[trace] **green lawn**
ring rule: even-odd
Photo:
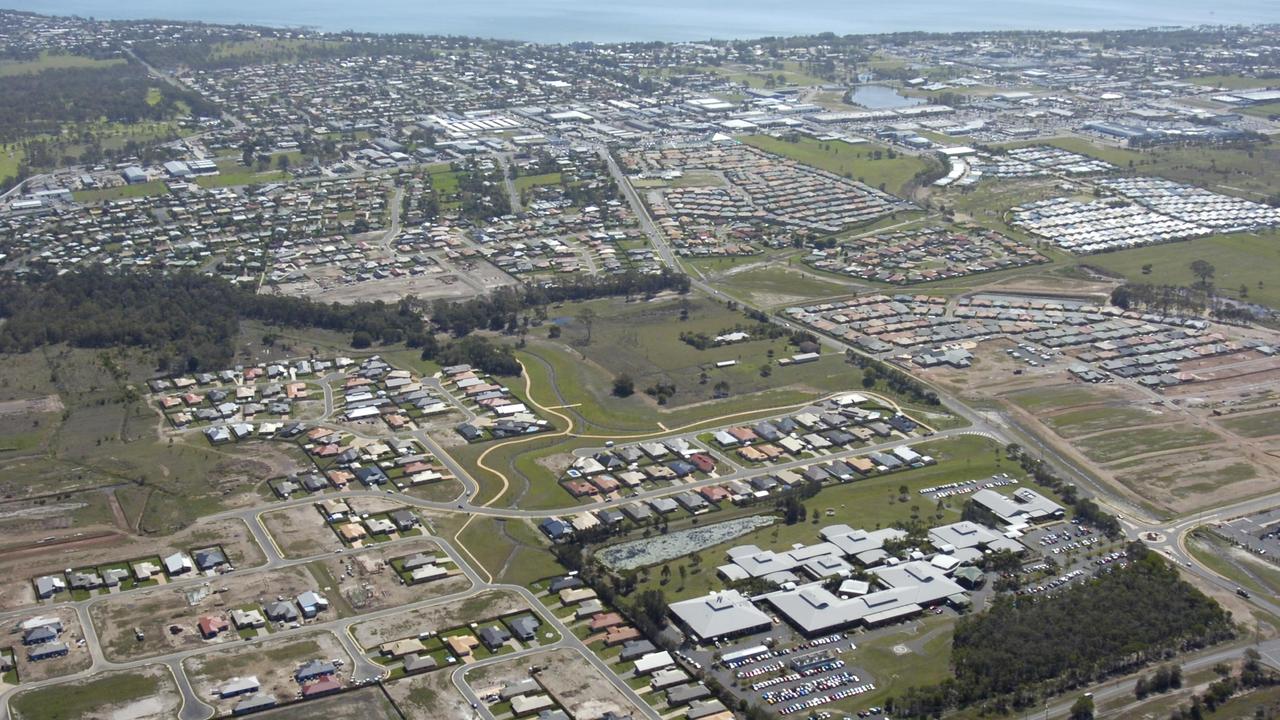
[[[259,173],[256,168],[244,167],[237,159],[218,161],[219,175],[198,177],[196,183],[205,188],[237,186],[284,181],[289,179],[290,175],[286,172],[271,169]]]
[[[1222,295],[1239,298],[1241,285],[1247,289],[1247,300],[1272,307],[1280,307],[1280,283],[1272,270],[1280,265],[1280,231],[1272,230],[1252,233],[1221,235],[1118,252],[1093,255],[1081,259],[1081,263],[1122,276],[1132,282],[1189,286],[1197,281],[1188,267],[1194,260],[1205,259],[1215,266],[1214,282]],[[1149,274],[1144,274],[1143,267],[1151,265]]]
[[[801,138],[796,143],[761,135],[755,135],[741,138],[748,144],[766,151],[787,157],[812,166],[851,178],[896,194],[901,194],[905,185],[916,175],[929,167],[929,162],[920,157],[899,154],[893,159],[888,159],[888,153],[895,152],[885,146],[870,143],[855,145],[840,141],[821,141],[810,138]],[[881,159],[877,160],[873,158],[873,152],[881,152]]]
[[[58,685],[20,693],[11,700],[11,707],[22,720],[74,720],[87,716],[106,705],[121,704],[143,699],[162,691],[164,685],[173,685],[164,681],[161,677],[139,672],[102,675],[89,681]]]
[[[105,201],[134,198],[163,194],[168,191],[164,181],[152,181],[148,182],[100,189],[74,191],[73,195],[77,202],[89,204]]]
[[[514,180],[514,184],[517,194],[521,193],[534,187],[560,185],[562,176],[560,172],[554,172],[538,175],[525,175],[519,176]]]

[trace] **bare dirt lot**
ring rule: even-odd
[[[289,558],[308,557],[340,549],[344,546],[333,530],[328,527],[320,513],[312,504],[305,504],[264,513],[261,518],[266,528],[273,538],[284,556]]]
[[[94,604],[90,610],[106,657],[114,661],[123,662],[211,644],[241,642],[233,628],[215,640],[202,640],[195,625],[203,614],[229,619],[230,609],[273,602],[279,597],[291,598],[304,591],[317,589],[318,583],[306,567],[298,566],[279,570],[232,574],[209,578],[208,583],[178,588],[162,587],[123,594]],[[336,609],[331,607],[329,612],[319,614],[320,621],[336,618]],[[135,639],[135,628],[143,630],[144,640],[140,642]],[[179,632],[171,632],[171,627],[179,628]]]
[[[375,619],[354,625],[351,630],[356,641],[365,649],[371,649],[383,643],[416,635],[428,631],[439,631],[523,610],[530,609],[522,597],[514,593],[500,590],[486,590],[464,599]]]
[[[1185,383],[1158,394],[1124,381],[1092,385],[1078,381],[1065,370],[1071,360],[1058,356],[1036,368],[1010,358],[1005,351],[1016,345],[1004,339],[980,343],[974,350],[975,364],[967,370],[937,369],[923,373],[932,381],[949,388],[978,405],[999,407],[1000,413],[1074,463],[1156,513],[1184,513],[1257,495],[1280,478],[1280,467],[1257,438],[1231,431],[1215,413],[1244,402],[1255,403],[1263,392],[1252,381],[1275,371],[1259,368],[1272,359],[1239,354],[1203,361],[1194,374],[1211,380]]]
[[[466,590],[472,583],[461,573],[446,579],[412,585],[404,584],[389,563],[392,559],[408,557],[417,553],[441,556],[445,555],[436,543],[426,538],[412,538],[397,543],[377,545],[357,553],[350,552],[315,561],[308,565],[321,583],[324,595],[340,606],[344,603],[354,613],[393,607]]]
[[[374,687],[367,687],[339,695],[307,701],[303,704],[292,705],[253,715],[259,720],[313,720],[318,717],[327,720],[400,720],[400,716],[384,694]]]
[[[86,720],[167,720],[178,716],[181,703],[181,696],[171,673],[165,666],[153,665],[128,671],[99,674],[87,679],[26,692],[16,697],[12,705],[15,720],[57,720],[70,717]]]
[[[226,649],[186,659],[183,666],[197,695],[216,708],[219,714],[229,714],[237,699],[221,700],[216,697],[216,688],[234,678],[256,676],[261,686],[261,692],[274,695],[279,702],[286,702],[298,696],[300,688],[294,677],[295,670],[301,665],[311,660],[327,660],[340,659],[344,665],[335,676],[346,684],[352,660],[334,635],[328,632],[317,632],[254,643],[235,643]]]
[[[500,690],[503,685],[530,677],[528,671],[530,664],[545,667],[535,678],[549,694],[573,717],[600,717],[611,711],[620,716],[636,714],[635,708],[601,673],[575,650],[563,648],[520,659],[487,666],[469,675],[468,682],[478,695],[483,696]]]
[[[68,675],[88,668],[92,664],[89,652],[82,642],[84,637],[76,612],[73,608],[63,607],[24,614],[5,626],[4,645],[14,648],[20,681],[24,683]],[[23,646],[21,624],[36,617],[45,618],[56,618],[61,622],[63,629],[57,640],[69,648],[68,655],[35,661],[28,659],[28,649]]]
[[[386,684],[387,691],[396,703],[409,718],[415,718],[449,720],[469,718],[474,714],[471,707],[452,685],[449,672],[433,672],[424,674],[408,676]]]
[[[219,544],[233,565],[240,570],[264,564],[265,558],[243,522],[235,518],[213,521],[201,521],[163,540],[114,533],[86,541],[29,545],[23,548],[11,547],[0,551],[0,571],[14,580],[0,586],[0,608],[7,609],[35,603],[35,597],[31,579],[40,575],[60,573],[70,567],[78,568],[169,554],[178,550],[187,551]]]

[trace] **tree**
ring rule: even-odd
[[[585,326],[587,333],[584,344],[591,344],[593,324],[597,316],[596,312],[590,308],[583,308],[577,313],[576,318],[581,324]]]
[[[1190,263],[1189,267],[1193,275],[1197,276],[1200,286],[1207,289],[1210,281],[1214,276],[1216,269],[1212,264],[1205,260],[1201,259],[1196,259]]]
[[[1079,697],[1072,706],[1069,716],[1070,720],[1092,720],[1094,716],[1094,705],[1092,697],[1087,695]]]
[[[729,382],[722,380],[713,385],[713,389],[715,397],[720,398],[727,397],[729,393],[730,387]]]
[[[624,398],[633,395],[635,390],[634,381],[630,376],[624,373],[614,378],[612,394],[617,397]]]

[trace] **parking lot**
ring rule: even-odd
[[[1280,557],[1280,509],[1276,509],[1236,519],[1218,526],[1218,532],[1237,544],[1257,554],[1269,557]]]

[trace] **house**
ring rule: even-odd
[[[367,536],[365,529],[360,524],[348,522],[338,526],[337,530],[341,538],[348,543],[352,543],[361,540]]]
[[[320,660],[311,660],[301,666],[295,671],[294,676],[297,682],[302,683],[317,679],[322,677],[334,675],[336,671],[335,667],[331,662]]]
[[[231,619],[233,624],[239,629],[260,628],[266,626],[266,621],[258,609],[249,610],[233,609],[231,612]]]
[[[541,692],[542,688],[533,678],[522,678],[524,679],[509,683],[502,687],[499,692],[499,698],[503,701],[508,701],[516,697]]]
[[[232,714],[236,716],[244,715],[274,707],[278,701],[271,695],[256,694],[242,700],[233,707]]]
[[[429,655],[411,655],[404,657],[402,662],[404,670],[406,674],[412,674],[425,672],[436,669],[439,665],[435,658]]]
[[[291,601],[275,601],[266,606],[266,614],[267,618],[274,622],[296,622],[299,618],[297,607]]]
[[[505,622],[515,636],[519,640],[527,642],[535,639],[537,631],[541,624],[539,620],[532,615],[526,613]]]
[[[558,595],[562,604],[567,606],[577,604],[597,597],[596,592],[590,588],[567,588],[560,591]]]
[[[42,576],[35,579],[35,586],[38,599],[46,599],[67,589],[67,585],[64,578],[57,576]]]
[[[418,518],[408,510],[400,509],[392,512],[388,515],[391,521],[401,533],[410,530],[418,525]]]
[[[35,627],[28,630],[23,634],[22,643],[27,646],[49,643],[57,640],[60,634],[60,627],[52,625],[45,625],[43,626]]]
[[[60,642],[50,642],[48,643],[43,643],[29,649],[27,655],[29,660],[36,661],[57,657],[61,657],[67,655],[69,651],[69,647],[64,643]]]
[[[199,570],[204,571],[216,568],[222,565],[228,564],[228,559],[220,548],[215,547],[197,550],[193,553],[193,557],[195,565]]]
[[[199,618],[197,625],[199,631],[202,638],[207,639],[211,639],[217,637],[220,633],[229,629],[229,622],[221,617],[207,615]]]
[[[342,690],[342,685],[340,680],[336,677],[332,675],[328,675],[303,684],[301,688],[301,692],[304,698],[311,698],[318,697],[338,692]]]
[[[304,618],[314,618],[318,613],[328,609],[329,603],[327,599],[318,593],[313,591],[305,591],[297,596],[297,604],[301,610]]]
[[[670,653],[666,651],[658,651],[644,655],[634,661],[634,672],[636,676],[647,675],[662,669],[674,666],[675,662]]]
[[[379,650],[382,655],[394,658],[417,654],[426,651],[425,646],[419,638],[407,638],[385,643],[379,646]]]
[[[260,684],[256,676],[241,677],[233,678],[217,688],[216,692],[223,699],[256,693],[260,689]]]
[[[471,656],[473,649],[480,644],[480,640],[474,636],[468,634],[466,635],[454,635],[445,639],[445,643],[454,656],[462,658]]]
[[[534,714],[555,707],[554,701],[547,695],[524,695],[515,697],[511,701],[511,706],[512,712],[515,717],[521,717]]]
[[[696,682],[690,684],[673,687],[667,690],[667,702],[670,707],[677,707],[688,704],[696,700],[705,699],[711,695],[710,691],[705,685],[700,682]]]
[[[604,630],[624,624],[625,620],[617,612],[611,612],[598,614],[590,620],[588,627],[592,632]]]
[[[567,537],[572,534],[572,526],[557,518],[548,518],[539,524],[539,529],[553,541],[558,541]]]
[[[501,626],[494,625],[480,630],[479,635],[482,643],[491,651],[496,651],[512,639],[511,633]]]
[[[641,639],[628,642],[623,644],[619,657],[622,662],[627,662],[632,661],[656,651],[656,647],[648,640]]]
[[[193,566],[190,558],[183,553],[179,552],[164,558],[163,563],[165,571],[168,575],[173,576],[180,575],[191,571]]]

